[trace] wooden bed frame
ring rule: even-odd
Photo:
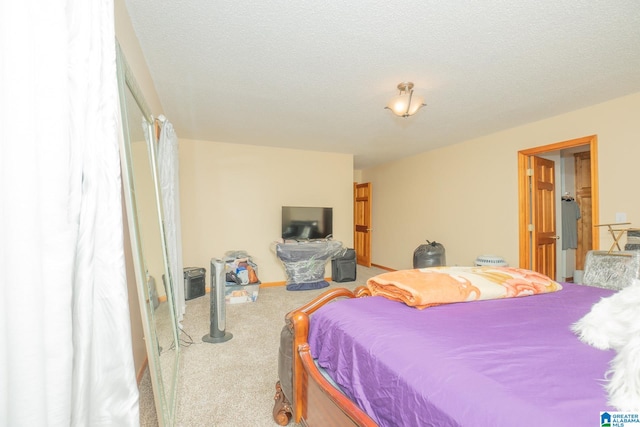
[[[291,348],[282,348],[290,344],[281,339],[281,353],[291,351],[291,366],[279,366],[280,373],[284,369],[291,369],[291,388],[291,396],[286,396],[280,381],[288,381],[281,377],[276,384],[276,390],[273,417],[278,425],[287,425],[291,419],[308,427],[330,427],[347,426],[376,427],[376,423],[353,402],[327,380],[318,369],[311,356],[308,342],[309,316],[324,305],[339,298],[358,298],[372,295],[366,287],[360,286],[353,291],[343,288],[336,288],[327,291],[303,306],[288,313],[285,317],[285,328],[282,333],[291,332]]]

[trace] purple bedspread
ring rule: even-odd
[[[461,303],[418,310],[381,297],[341,300],[325,305],[312,316],[309,339],[312,354],[349,397],[353,400],[381,426],[412,426],[516,427],[556,425],[583,427],[599,425],[599,412],[613,409],[606,404],[606,393],[602,387],[604,376],[614,355],[613,351],[602,351],[580,342],[570,330],[570,325],[581,318],[600,298],[613,294],[610,290],[564,283],[564,289],[554,293],[519,298]]]

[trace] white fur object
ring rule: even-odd
[[[634,279],[632,284],[609,297],[603,298],[582,318],[572,326],[573,332],[577,334],[580,340],[599,349],[614,349],[617,353],[606,376],[608,381],[605,387],[609,396],[609,403],[621,411],[640,412],[640,280]]]
[[[632,284],[609,297],[603,298],[591,308],[593,309],[572,326],[572,330],[577,334],[581,341],[603,350],[610,349],[618,350],[627,343],[632,335],[640,333],[640,280],[634,279]]]
[[[629,412],[640,413],[640,335],[636,334],[631,337],[629,342],[622,347],[612,361],[611,367],[606,376],[608,381],[605,386],[609,399],[609,403],[620,411]]]

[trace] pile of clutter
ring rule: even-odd
[[[223,260],[225,264],[225,281],[230,285],[242,285],[259,284],[260,282],[258,278],[258,266],[251,260],[251,256],[245,251],[228,251]]]
[[[625,251],[640,250],[640,230],[635,229],[637,230],[628,230],[627,233],[627,242],[625,245]]]

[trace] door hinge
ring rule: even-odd
[[[532,232],[533,230],[534,232],[534,225],[532,224],[528,224],[528,231]]]
[[[534,172],[532,168],[528,168],[526,171],[526,175],[529,176],[533,176]]]

